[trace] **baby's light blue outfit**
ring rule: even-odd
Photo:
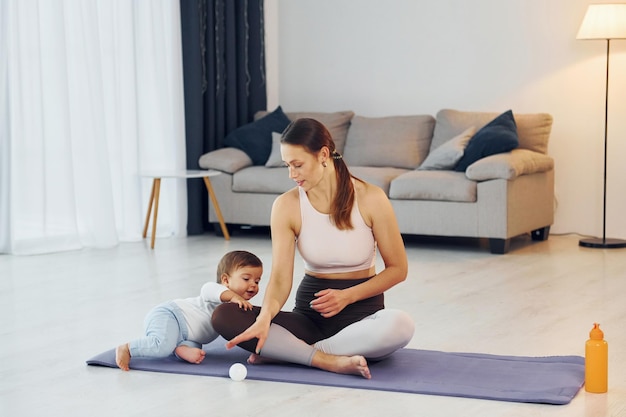
[[[131,357],[162,358],[171,355],[178,346],[183,345],[199,348],[217,338],[219,334],[214,330],[211,324],[212,313],[221,302],[220,295],[229,288],[215,282],[208,282],[202,286],[200,296],[182,299],[177,299],[163,303],[153,308],[147,315],[144,322],[145,336],[129,342],[129,346]]]

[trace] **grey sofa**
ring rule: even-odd
[[[554,160],[546,154],[553,118],[547,114],[513,114],[519,143],[514,149],[479,158],[460,172],[455,170],[475,133],[500,114],[443,109],[435,115],[417,115],[371,118],[358,116],[350,111],[329,113],[299,112],[285,113],[290,120],[305,117],[317,118],[329,128],[339,151],[355,176],[379,186],[386,192],[396,213],[402,234],[478,238],[488,238],[491,253],[503,254],[509,250],[511,237],[529,233],[533,240],[547,240],[554,213]],[[265,165],[254,165],[246,152],[231,146],[204,154],[199,161],[201,168],[221,170],[222,174],[211,178],[226,224],[269,226],[271,206],[276,196],[295,186],[280,160],[279,145],[280,133],[272,133],[272,151]],[[208,220],[216,225],[217,219],[211,206]]]

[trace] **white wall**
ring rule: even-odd
[[[286,111],[330,111],[350,109],[363,116],[382,116],[400,114],[435,114],[441,108],[484,111],[548,112],[555,118],[548,152],[556,160],[556,219],[551,232],[602,236],[604,109],[606,42],[574,39],[590,1],[575,0],[266,0],[268,36],[268,109],[281,104]],[[626,40],[614,40],[611,44],[609,111],[609,137],[607,221],[607,237],[626,238],[626,186],[626,70]]]

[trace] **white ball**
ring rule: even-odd
[[[247,375],[247,369],[244,364],[239,363],[235,363],[230,367],[229,371],[229,375],[232,380],[237,381],[241,381],[245,379]]]

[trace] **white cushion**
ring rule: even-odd
[[[282,160],[282,156],[280,150],[280,142],[282,137],[282,133],[276,132],[272,132],[272,147],[270,155],[266,163],[265,162],[265,167],[271,168],[280,167],[285,166]]]
[[[472,126],[460,134],[449,140],[435,149],[431,151],[426,159],[418,168],[420,170],[451,170],[463,156],[466,147],[470,139],[476,132],[476,128]]]

